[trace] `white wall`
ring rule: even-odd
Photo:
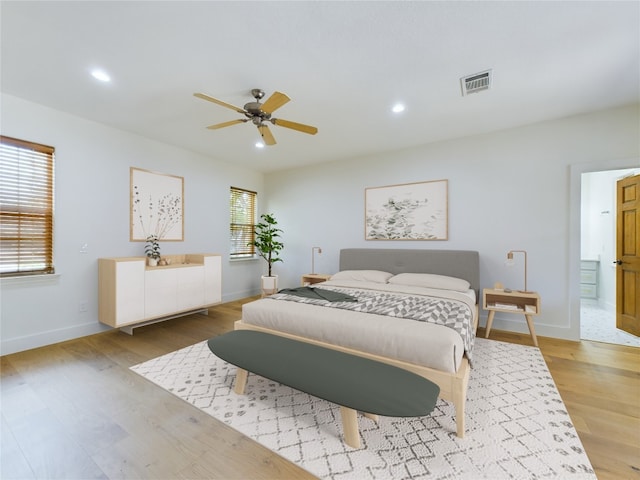
[[[529,252],[529,286],[542,294],[542,314],[535,320],[539,334],[564,338],[579,339],[580,179],[582,172],[640,166],[638,107],[627,107],[411,149],[270,174],[263,178],[262,174],[101,125],[7,95],[1,95],[1,134],[56,146],[55,261],[58,275],[43,280],[27,279],[0,281],[0,330],[2,355],[103,330],[97,319],[97,257],[142,255],[143,243],[129,242],[129,166],[185,177],[185,242],[163,242],[163,253],[202,252],[223,253],[223,297],[226,301],[254,294],[259,290],[259,275],[264,269],[262,262],[228,263],[228,189],[232,185],[259,191],[263,210],[275,213],[284,231],[284,263],[276,264],[276,273],[281,274],[281,287],[298,285],[300,275],[311,270],[311,246],[322,246],[323,254],[316,257],[316,272],[335,272],[340,248],[353,247],[473,249],[480,251],[482,287],[491,287],[496,280],[517,288],[521,287],[522,270],[503,268],[507,250],[524,249]],[[449,179],[449,240],[437,242],[373,242],[364,240],[364,188],[437,179]],[[524,320],[515,315],[496,317],[495,328],[526,332]],[[88,313],[79,313],[79,302],[88,302]],[[80,254],[82,244],[88,243],[88,254]]]
[[[528,286],[542,294],[542,311],[535,321],[539,335],[579,340],[579,314],[580,198],[579,181],[576,196],[574,176],[603,164],[609,169],[640,166],[640,121],[636,105],[472,137],[437,143],[416,148],[274,173],[266,175],[267,210],[275,214],[284,232],[284,263],[276,264],[276,271],[281,277],[280,287],[296,285],[301,274],[311,271],[311,246],[322,246],[323,254],[316,257],[316,272],[331,273],[337,270],[339,249],[347,247],[470,249],[480,251],[481,287],[491,287],[497,280],[512,288],[522,288],[523,270],[505,268],[506,253],[511,249],[527,249],[529,259]],[[449,179],[449,241],[364,241],[364,188],[439,179]],[[520,315],[496,315],[495,328],[527,333],[526,323]]]
[[[101,331],[105,328],[97,321],[97,259],[101,257],[122,256],[143,256],[144,242],[129,242],[129,184],[130,166],[184,177],[185,199],[185,242],[161,242],[162,253],[219,253],[223,255],[223,299],[227,301],[255,294],[259,291],[261,265],[256,261],[229,264],[228,256],[229,186],[235,186],[263,192],[263,174],[235,166],[73,116],[7,95],[1,95],[2,134],[55,147],[55,231],[54,258],[57,275],[45,278],[1,279],[0,331],[2,354],[9,353]],[[79,302],[88,302],[88,312],[79,313]],[[79,249],[86,242],[89,252],[83,255]]]

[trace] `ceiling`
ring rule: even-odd
[[[549,2],[403,2],[238,2],[178,1],[106,2],[1,1],[1,89],[5,93],[225,161],[264,172],[399,149],[640,102],[640,2],[589,1]],[[192,96],[200,91],[240,107],[251,100],[251,88],[284,92],[292,99],[273,116],[318,127],[315,137],[278,126],[270,126],[278,144],[257,150],[258,131],[250,122],[218,130],[206,130],[206,126],[242,117],[238,113]],[[491,89],[462,97],[460,77],[491,69],[493,78]],[[98,82],[89,75],[94,67],[104,68],[113,79],[107,84]],[[399,100],[407,105],[403,114],[392,114],[391,106]]]

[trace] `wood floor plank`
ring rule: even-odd
[[[0,460],[0,478],[5,479],[22,479],[27,480],[36,478],[35,474],[31,468],[12,432],[5,420],[4,416],[0,416],[1,424],[0,439],[1,437]]]
[[[596,471],[598,480],[631,480],[640,478],[640,472],[638,463],[640,458],[640,447],[636,446],[632,446],[620,443],[611,438],[606,438],[599,434],[596,434],[579,432],[580,438],[593,465],[597,466]],[[611,452],[616,452],[613,456]]]
[[[86,478],[283,479],[310,479],[314,476],[131,371],[129,367],[231,330],[235,320],[241,317],[242,304],[260,297],[252,297],[210,308],[208,315],[192,315],[136,329],[133,336],[115,330],[54,345],[1,357],[2,443],[1,478]],[[640,349],[592,342],[573,342],[539,337],[540,348],[599,479],[640,479],[640,417]],[[492,330],[491,339],[532,346],[530,335]]]
[[[59,422],[49,410],[43,410],[21,418],[20,420],[9,424],[12,432],[36,478],[57,479],[104,479],[108,478],[87,453],[81,444],[69,434],[65,426]]]

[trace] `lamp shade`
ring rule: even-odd
[[[507,259],[505,265],[509,267],[515,265],[514,253],[520,253],[524,254],[524,290],[520,290],[521,293],[533,293],[527,290],[527,252],[523,250],[510,250],[507,254]]]
[[[315,274],[315,252],[317,251],[318,255],[322,253],[322,251],[321,247],[312,247],[312,263],[311,274]]]

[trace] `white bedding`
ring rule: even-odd
[[[265,298],[243,305],[243,322],[336,345],[397,359],[451,373],[458,371],[464,353],[463,340],[457,332],[445,326],[414,320],[353,311],[269,298]],[[462,301],[469,307],[474,322],[476,322],[475,293],[472,289],[465,293],[449,290],[429,289],[423,287],[348,280],[330,280],[316,286],[331,286],[442,297]]]

